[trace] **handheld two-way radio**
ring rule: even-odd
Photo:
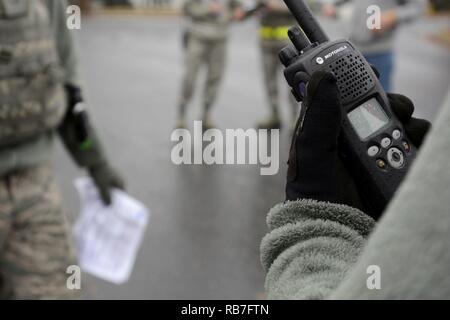
[[[288,34],[294,46],[289,46],[280,51],[280,58],[285,67],[285,76],[297,100],[302,101],[305,93],[308,79],[314,72],[321,70],[333,73],[337,80],[343,111],[343,125],[340,140],[340,156],[356,183],[361,195],[369,206],[371,211],[381,213],[393,196],[416,156],[416,150],[409,140],[401,123],[391,109],[387,96],[373,69],[352,43],[346,40],[330,41],[303,0],[283,0],[286,4],[301,27],[295,26],[290,29]]]

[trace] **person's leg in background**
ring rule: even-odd
[[[210,115],[211,109],[217,98],[217,95],[223,78],[226,62],[226,40],[220,40],[218,41],[211,41],[208,46],[209,46],[206,61],[207,59],[207,73],[204,96],[203,123],[204,129],[208,129],[214,127],[210,120]]]
[[[186,108],[192,98],[194,91],[195,82],[200,68],[203,62],[203,58],[205,57],[206,43],[194,36],[189,36],[186,49],[184,63],[184,70],[185,68],[183,79],[181,96],[178,108],[178,118],[176,126],[178,128],[184,128],[185,126]]]
[[[263,121],[258,124],[258,128],[263,129],[276,129],[281,127],[281,122],[279,113],[278,100],[278,72],[280,64],[278,56],[278,47],[273,45],[274,44],[262,41],[261,44],[262,64],[263,74],[264,83],[271,114],[268,119]]]
[[[395,60],[394,54],[391,50],[386,52],[370,54],[364,54],[366,60],[376,68],[380,74],[380,81],[384,89],[388,92],[392,91],[392,83],[394,67],[394,58]]]
[[[59,192],[53,177],[50,163],[19,171],[8,176],[7,183],[1,185],[0,195],[2,203],[0,215],[0,236],[2,240],[0,258],[0,270],[1,276],[11,290],[6,297],[14,299],[61,299],[78,298],[80,294],[79,290],[70,290],[67,286],[67,268],[72,265],[77,265],[68,236],[68,227],[65,217],[62,212]]]
[[[0,180],[0,246],[0,300],[12,298],[12,290],[10,286],[10,283],[6,277],[1,271],[2,262],[4,258],[4,249],[6,241],[7,236],[9,232],[11,226],[12,212],[13,210],[12,203],[8,187],[9,185],[9,179],[6,177],[2,177]]]

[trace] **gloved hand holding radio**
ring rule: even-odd
[[[341,110],[340,96],[334,74],[318,70],[309,80],[303,101],[302,111],[295,130],[290,152],[286,192],[286,200],[310,199],[347,204],[364,210],[364,205],[358,196],[353,181],[339,159],[339,138],[343,116]],[[389,101],[398,118],[403,124],[406,132],[415,146],[419,148],[431,124],[427,120],[412,118],[414,107],[411,101],[405,96],[394,94],[388,94]]]
[[[107,161],[100,144],[91,125],[90,125],[87,113],[82,106],[83,101],[81,91],[78,87],[67,85],[66,88],[68,109],[64,119],[58,130],[66,147],[77,164],[82,167],[87,169],[99,191],[101,197],[106,206],[111,204],[111,192],[112,188],[124,189],[124,181],[110,166]]]

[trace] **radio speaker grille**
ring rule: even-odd
[[[340,58],[329,65],[329,67],[336,77],[340,92],[342,101],[344,104],[353,101],[370,90],[374,84],[366,65],[361,56],[351,53]]]

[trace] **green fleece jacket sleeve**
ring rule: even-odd
[[[266,283],[266,290],[269,299],[322,299],[327,297],[342,281],[351,267],[357,260],[363,248],[367,238],[375,223],[372,219],[359,210],[343,205],[320,202],[312,200],[303,200],[294,202],[287,202],[276,206],[270,211],[267,221],[271,231],[263,240],[261,246],[261,258],[263,266],[267,272]]]

